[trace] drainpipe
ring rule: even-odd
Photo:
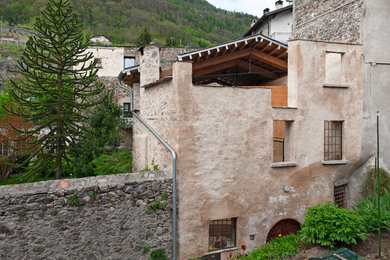
[[[172,211],[173,209],[173,260],[177,260],[176,248],[177,242],[177,205],[176,196],[177,190],[176,175],[176,171],[177,157],[176,153],[155,131],[137,114],[133,111],[133,90],[130,88],[121,84],[121,80],[119,76],[118,78],[118,83],[119,87],[126,90],[130,92],[130,110],[133,116],[134,116],[153,134],[166,148],[172,155],[173,180],[173,192],[172,196],[173,204]]]

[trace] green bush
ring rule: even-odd
[[[168,258],[166,254],[164,249],[156,249],[151,252],[151,260],[168,260]]]
[[[364,199],[358,203],[354,208],[357,213],[363,218],[363,222],[365,227],[367,231],[371,232],[372,231],[377,231],[379,228],[379,223],[381,223],[381,229],[390,229],[390,194],[389,190],[385,189],[382,196],[380,197],[381,213],[381,222],[379,222],[378,210],[377,206],[377,198],[373,196],[369,196]]]
[[[364,184],[363,186],[363,190],[362,192],[364,196],[368,196],[372,195],[376,192],[376,188],[377,180],[375,174],[375,168],[373,167],[369,167],[367,173],[366,179]],[[390,177],[387,171],[381,168],[379,168],[380,178],[381,176],[380,183],[380,192],[382,196],[384,194],[384,190],[389,189],[390,189]]]
[[[366,239],[366,232],[363,218],[356,212],[336,206],[332,202],[327,202],[324,204],[319,204],[306,210],[304,223],[300,232],[300,238],[305,242],[327,246],[333,248],[339,241],[347,244],[356,244],[356,239]]]
[[[247,259],[254,260],[273,259],[277,259],[289,257],[293,256],[300,252],[298,244],[298,239],[297,235],[288,235],[278,238],[272,240],[266,244],[259,247],[250,252],[247,252],[248,256],[245,256],[245,253],[242,254],[242,256],[236,256],[232,259]]]
[[[92,163],[94,165],[94,169],[95,175],[105,175],[123,173],[127,173],[132,171],[132,156],[131,151],[125,150],[121,150],[110,154],[104,154],[93,160]]]

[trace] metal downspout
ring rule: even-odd
[[[119,87],[128,91],[131,93],[130,97],[131,101],[130,106],[131,113],[165,146],[171,153],[172,155],[173,182],[173,192],[172,196],[173,204],[172,211],[173,209],[173,260],[177,260],[176,248],[177,242],[177,203],[176,199],[177,189],[176,174],[176,170],[177,156],[175,151],[154,131],[154,129],[149,126],[139,115],[134,112],[133,107],[133,90],[130,88],[126,86],[121,85],[121,79],[118,78],[118,83]]]

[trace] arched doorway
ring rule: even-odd
[[[296,234],[301,228],[299,222],[293,219],[284,219],[275,224],[271,229],[268,234],[267,238],[267,242],[275,238],[279,237],[280,233],[283,237],[285,235],[292,234]]]

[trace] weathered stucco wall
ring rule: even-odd
[[[158,248],[163,248],[171,258],[172,246],[172,199],[171,195],[172,179],[163,172],[148,172],[95,177],[80,179],[74,179],[5,186],[0,186],[0,259],[138,259],[149,259],[150,253],[142,254],[143,246],[149,246],[151,251]],[[147,206],[156,201],[167,202],[165,210],[159,209],[155,212],[147,213]],[[68,205],[78,200],[80,205]],[[167,199],[163,194],[167,193]]]
[[[362,43],[361,33],[361,29],[363,13],[363,0],[294,0],[294,18],[292,39],[310,40],[317,41],[351,43]]]

